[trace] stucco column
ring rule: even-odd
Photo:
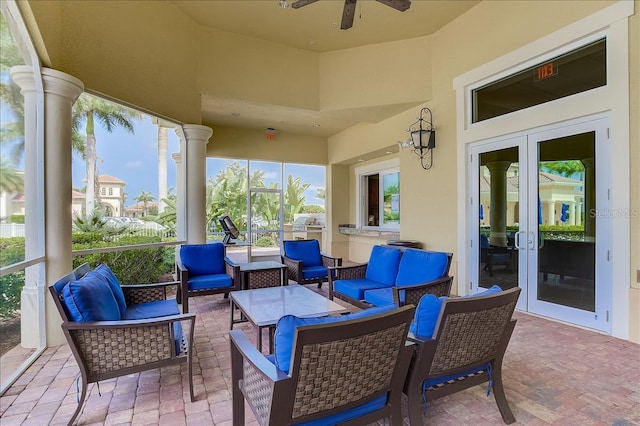
[[[71,125],[72,105],[84,89],[83,83],[73,76],[51,69],[43,68],[41,72],[44,91],[44,171],[44,193],[45,207],[44,218],[45,230],[46,280],[47,285],[70,272],[72,267],[71,241],[72,225],[71,209],[72,201],[71,146],[72,129]],[[62,344],[65,341],[60,327],[61,319],[50,297],[44,297],[45,302],[47,346]],[[25,137],[37,127],[26,116],[35,111],[35,108],[25,108]],[[25,153],[25,159],[38,156]],[[17,81],[26,76],[21,73],[21,78],[16,75]],[[22,312],[23,318],[28,315]]]
[[[498,161],[485,164],[490,172],[490,228],[490,240],[492,245],[499,246],[507,246],[506,227],[507,191],[507,185],[506,172],[511,163],[508,161]]]
[[[555,202],[551,201],[550,200],[547,204],[546,215],[546,225],[555,225],[555,212],[556,206]]]
[[[569,212],[568,225],[571,226],[575,225],[576,217],[576,203],[574,202],[568,202],[569,206],[568,211]]]
[[[26,173],[24,173],[25,221],[25,258],[29,259],[40,256],[42,240],[40,233],[42,217],[39,213],[38,186],[40,182],[38,171],[42,170],[39,164],[37,131],[36,108],[37,90],[32,66],[20,65],[11,68],[10,73],[12,80],[20,87],[24,100],[24,169]],[[39,315],[39,306],[44,297],[44,289],[38,288],[38,284],[41,280],[35,267],[26,268],[24,285],[21,295],[21,345],[26,348],[36,348],[40,346],[40,336],[38,323]]]
[[[182,130],[184,137],[186,153],[186,159],[184,166],[186,170],[185,177],[185,196],[186,240],[188,244],[201,244],[206,242],[206,146],[213,133],[212,129],[208,127],[200,125],[183,125]]]
[[[581,215],[582,211],[582,204],[581,202],[577,202],[576,204],[575,219],[575,225],[579,226],[582,225],[582,219]]]
[[[586,159],[582,159],[581,161],[585,168],[584,196],[585,200],[585,212],[584,229],[585,241],[594,241],[596,232],[596,217],[595,204],[596,200],[595,196],[596,192],[595,165],[595,158],[588,158]]]

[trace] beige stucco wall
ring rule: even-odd
[[[133,2],[86,1],[30,1],[30,6],[43,38],[47,52],[40,55],[50,59],[48,66],[79,78],[88,90],[103,94],[138,107],[181,122],[199,124],[201,120],[200,96],[197,87],[197,55],[198,51],[197,26],[169,2]]]

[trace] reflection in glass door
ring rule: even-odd
[[[606,168],[595,166],[603,163],[608,154],[604,141],[606,137],[606,120],[602,119],[576,125],[561,127],[516,138],[484,144],[472,149],[471,162],[476,173],[472,182],[477,202],[472,204],[474,237],[472,245],[477,260],[470,272],[473,292],[496,285],[505,289],[519,285],[523,290],[517,308],[604,331],[610,330],[609,314],[610,304],[609,229],[610,219],[596,215],[608,206]]]

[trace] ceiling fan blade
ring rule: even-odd
[[[295,9],[305,6],[306,6],[315,2],[319,0],[297,0],[291,4],[291,7]]]
[[[403,12],[410,8],[411,2],[411,0],[376,0],[379,2],[395,9],[401,12]]]
[[[341,29],[345,30],[352,27],[355,15],[356,5],[356,0],[345,0],[345,2],[341,24]]]

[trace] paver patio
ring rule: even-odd
[[[504,360],[504,381],[506,393],[518,425],[640,425],[640,345],[601,334],[516,311],[518,322]],[[150,424],[173,425],[231,425],[230,358],[228,333],[229,321],[229,302],[220,295],[193,297],[193,312],[197,313],[195,339],[194,372],[195,403],[189,402],[186,367],[170,367],[105,381],[89,387],[89,396],[77,423],[84,425]],[[0,399],[0,422],[1,426],[26,425],[66,424],[76,407],[76,377],[79,371],[67,344],[48,349]],[[492,394],[488,397],[486,387],[479,386],[430,403],[423,413],[424,425],[498,425],[503,424]],[[247,323],[236,327],[246,329],[250,338],[255,339],[255,332]],[[319,291],[313,284],[308,287],[327,295],[326,283]],[[257,424],[248,410],[248,424]]]

